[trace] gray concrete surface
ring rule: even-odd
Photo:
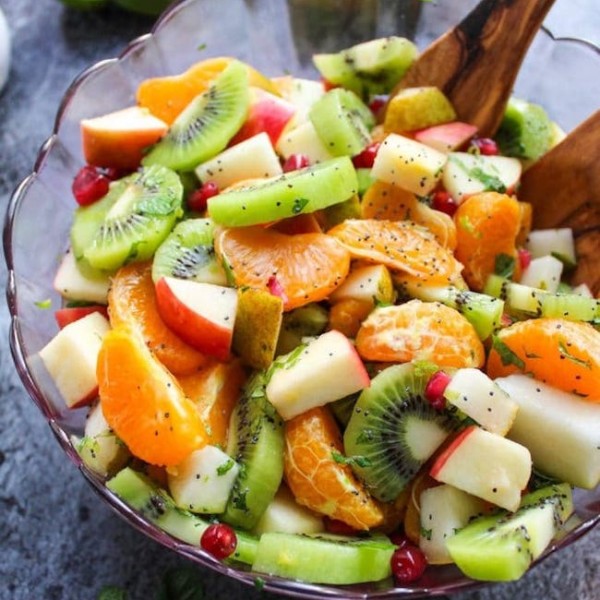
[[[73,600],[94,599],[103,586],[114,585],[126,589],[129,599],[155,599],[157,586],[167,568],[188,563],[129,528],[100,502],[73,466],[68,463],[46,424],[26,394],[14,370],[6,341],[8,317],[4,302],[0,307],[1,328],[0,345],[0,600]],[[81,15],[65,9],[54,0],[0,0],[13,32],[14,55],[8,88],[0,97],[0,198],[3,211],[13,188],[30,170],[38,148],[50,131],[58,102],[73,77],[93,61],[115,55],[129,39],[148,30],[152,22],[113,11],[102,15]],[[594,532],[527,574],[520,582],[454,595],[455,600],[600,600],[600,527]],[[600,42],[600,11],[597,0],[559,0],[548,21],[561,35],[580,35]],[[222,600],[273,598],[200,568],[208,598]],[[3,260],[0,275],[4,281],[5,269]]]

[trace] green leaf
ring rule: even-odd
[[[590,362],[579,358],[571,354],[568,350],[567,345],[563,340],[559,340],[558,344],[559,346],[559,350],[562,356],[569,360],[576,365],[581,366],[588,369],[592,369],[592,366]]]
[[[217,476],[221,476],[227,473],[234,465],[235,464],[233,460],[230,459],[224,463],[217,468]]]
[[[494,271],[496,275],[507,278],[511,278],[514,274],[516,262],[514,257],[503,253],[501,253],[495,256],[495,267]]]
[[[158,600],[204,600],[205,598],[202,579],[199,571],[192,567],[181,567],[167,570],[163,578]]]
[[[367,467],[372,465],[372,461],[366,457],[360,456],[347,457],[338,452],[334,450],[331,453],[332,458],[335,462],[339,464],[352,465],[354,464],[360,467]]]
[[[516,354],[502,341],[498,335],[492,335],[492,348],[497,351],[504,366],[512,364],[523,370],[525,369],[525,362]]]
[[[127,600],[127,595],[125,590],[116,586],[104,586],[100,591],[97,597],[97,600]]]

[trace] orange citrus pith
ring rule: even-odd
[[[332,455],[333,451],[343,455],[343,445],[338,426],[326,407],[318,407],[310,410],[286,422],[285,433],[284,477],[297,502],[319,513],[343,522],[357,530],[364,530],[376,527],[383,522],[384,514],[378,503],[368,495],[361,483],[356,479],[350,467],[335,461]]]
[[[522,211],[517,200],[507,195],[494,192],[486,192],[469,197],[459,206],[454,216],[457,229],[457,244],[454,255],[464,266],[463,276],[470,288],[477,292],[483,290],[488,277],[495,272],[497,257],[501,255],[512,258],[518,268],[516,243],[521,227]]]
[[[204,426],[195,405],[186,396],[176,380],[163,365],[154,358],[137,331],[124,325],[113,329],[105,335],[98,358],[97,373],[102,412],[110,426],[135,456],[151,464],[165,466],[176,465],[196,449],[205,445],[207,438]]]
[[[409,221],[390,221],[370,219],[357,220],[349,219],[331,229],[328,233],[339,241],[351,254],[353,258],[383,264],[393,271],[405,273],[434,284],[449,285],[459,278],[462,266],[454,257],[450,251],[440,245],[431,233]]]
[[[497,339],[490,352],[487,364],[488,375],[493,378],[521,372],[530,374],[536,379],[547,383],[564,391],[574,393],[590,401],[600,402],[600,333],[588,324],[561,319],[539,318],[516,323],[498,332]]]
[[[362,358],[369,361],[406,362],[417,360],[428,360],[440,366],[455,367],[479,367],[483,365],[485,358],[484,348],[473,326],[456,310],[435,302],[422,302],[417,299],[404,304],[375,309],[363,323],[356,337],[356,348]]]
[[[139,329],[149,348],[162,363],[174,374],[181,375],[191,373],[210,362],[208,358],[184,342],[164,324],[157,310],[154,285],[151,275],[151,263],[132,263],[121,268],[113,277],[108,299],[110,320],[113,327],[126,323]]]
[[[218,255],[226,264],[237,287],[246,286],[261,289],[269,290],[269,282],[275,280],[285,295],[283,309],[287,311],[312,302],[323,300],[344,280],[348,273],[350,264],[350,254],[333,238],[325,234],[317,233],[286,235],[274,230],[258,226],[252,227],[225,229],[216,239],[215,248]]]

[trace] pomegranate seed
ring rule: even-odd
[[[400,531],[393,533],[389,536],[391,542],[399,548],[403,547],[410,543],[409,539],[406,536],[403,532]]]
[[[372,98],[370,104],[369,102],[369,107],[373,114],[378,117],[386,105],[388,101],[389,95],[377,95]]]
[[[188,207],[194,211],[201,212],[206,211],[208,199],[219,194],[219,189],[216,183],[208,181],[202,185],[202,186],[191,193],[187,200]]]
[[[282,168],[284,172],[288,172],[304,168],[310,166],[310,160],[308,156],[304,154],[291,154],[285,161]]]
[[[446,401],[443,394],[451,379],[450,375],[440,370],[433,374],[430,378],[426,386],[424,394],[428,402],[437,410],[441,410],[445,409]]]
[[[373,165],[378,152],[380,146],[380,142],[375,142],[370,144],[361,152],[357,155],[352,158],[352,161],[356,169],[357,168],[371,168]]]
[[[102,172],[106,177],[112,181],[118,180],[128,174],[122,170],[114,167],[103,168]]]
[[[475,138],[471,141],[471,145],[478,150],[481,155],[491,156],[499,154],[499,150],[496,143],[493,139],[489,138]]]
[[[443,190],[439,190],[434,193],[432,200],[432,207],[452,217],[456,211],[458,207],[457,203],[450,195],[447,191]]]
[[[530,265],[532,258],[531,252],[524,248],[518,248],[518,258],[521,269],[526,269]]]
[[[337,535],[345,535],[352,536],[357,534],[357,530],[353,528],[349,525],[342,521],[325,517],[324,522],[325,528],[327,532]]]
[[[412,582],[418,580],[423,574],[427,566],[427,561],[423,552],[415,545],[409,543],[395,550],[391,559],[391,566],[393,575],[397,582],[404,583]]]
[[[271,276],[267,283],[267,287],[270,293],[275,296],[280,297],[285,304],[289,300],[285,292],[283,287],[279,281],[276,276]]]
[[[204,532],[201,537],[200,544],[203,549],[217,559],[220,560],[227,558],[235,551],[237,544],[237,538],[234,530],[227,525],[221,523],[217,523],[209,526]]]
[[[88,165],[79,170],[72,183],[72,191],[76,200],[79,205],[84,206],[90,205],[106,195],[109,189],[110,180],[97,169],[92,166]]]
[[[513,324],[513,320],[511,316],[506,313],[503,313],[500,319],[500,327],[507,327]]]

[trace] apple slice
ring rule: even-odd
[[[81,133],[84,158],[89,164],[100,167],[109,167],[129,171],[137,169],[140,165],[144,149],[155,143],[167,132],[168,126],[165,122],[151,114],[149,110],[138,106],[134,106],[101,116],[81,121]]]
[[[62,329],[68,325],[94,312],[98,312],[108,319],[108,311],[106,306],[102,305],[90,305],[86,306],[81,306],[65,307],[55,310],[55,319],[60,329]]]
[[[376,157],[372,169],[372,177],[397,186],[420,196],[426,195],[434,188],[441,177],[443,169],[447,159],[445,154],[426,145],[398,134],[390,134],[383,140]]]
[[[414,139],[419,142],[427,145],[441,152],[452,152],[459,149],[477,133],[477,126],[458,121],[453,122],[437,125],[413,132]]]
[[[563,262],[554,256],[550,255],[546,255],[538,258],[534,258],[526,268],[522,272],[520,280],[521,285],[546,291],[550,293],[557,293],[561,280],[564,266]]]
[[[309,120],[308,114],[313,104],[325,94],[324,84],[320,81],[292,77],[288,75],[271,79],[283,98],[294,106],[296,111],[292,118],[285,127],[285,131],[288,132]]]
[[[463,430],[438,457],[431,468],[430,475],[438,481],[452,485],[464,491],[508,510],[515,511],[519,505],[522,491],[528,483],[531,473],[531,456],[527,448],[501,436],[484,430],[476,426],[470,426]]]
[[[285,131],[279,139],[276,146],[277,152],[286,159],[290,156],[296,154],[303,154],[307,156],[311,164],[322,162],[332,159],[333,157],[319,137],[313,124],[308,121],[289,131]]]
[[[57,335],[39,352],[39,356],[65,402],[67,408],[77,408],[92,402],[97,395],[98,385],[96,374],[96,364],[103,336],[110,328],[108,320],[98,312],[94,312],[62,328]]]
[[[496,191],[502,193],[513,193],[518,183],[523,169],[519,160],[512,157],[479,155],[463,152],[454,152],[449,154],[443,172],[443,185],[457,203],[461,203],[469,196],[487,191]]]
[[[370,385],[370,378],[359,356],[351,342],[340,332],[332,330],[321,335],[305,346],[300,346],[289,354],[281,357],[275,361],[270,371],[271,375],[266,388],[267,398],[275,407],[284,420],[288,420],[312,408],[324,405],[364,389]]]
[[[54,289],[64,298],[70,300],[83,301],[103,304],[107,304],[108,292],[110,285],[110,280],[108,276],[104,275],[99,275],[93,278],[82,273],[78,267],[73,251],[69,250],[65,254],[55,276],[53,284]]]
[[[376,303],[383,304],[389,304],[393,302],[395,293],[391,275],[387,267],[383,265],[368,265],[353,269],[343,283],[331,294],[330,299],[333,303],[349,299],[369,303],[374,307]]]
[[[187,343],[201,352],[225,361],[229,359],[238,301],[238,296],[235,289],[218,285],[168,277],[162,277],[156,284],[156,298],[158,311],[165,324]]]

